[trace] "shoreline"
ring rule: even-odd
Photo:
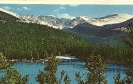
[[[42,63],[47,62],[50,57],[48,58],[41,59],[37,59],[31,58],[30,60],[26,58],[20,59],[6,59],[6,61],[11,62],[21,62],[34,63],[32,62],[40,63],[41,62]],[[73,57],[69,56],[70,57],[66,56],[56,56],[55,58],[59,60],[77,60],[78,58],[76,58],[72,56]],[[79,60],[80,60],[81,59],[79,59]]]
[[[45,59],[33,60],[25,60],[19,61],[18,59],[14,59],[7,62],[9,62],[22,63],[44,63],[48,61],[48,59],[43,60]],[[68,62],[73,61],[78,61],[76,62],[80,61],[85,62],[83,59],[58,59],[61,60],[66,61],[67,60]],[[104,63],[106,64],[104,65],[109,64],[121,65],[124,66],[133,67],[133,65],[124,64],[116,63],[106,62],[108,63]]]
[[[47,59],[42,59],[34,60],[30,59],[32,60],[22,59],[23,60],[17,59],[8,59],[5,61],[12,62],[22,62],[33,63],[33,62],[37,63],[42,62],[43,63],[49,60]]]
[[[47,62],[49,58],[39,59],[30,59],[30,60],[26,58],[22,59],[6,59],[6,61],[11,62],[19,62],[32,63],[42,63]],[[69,57],[64,58],[64,56],[58,56],[55,58],[59,60],[63,60],[66,61],[64,60],[73,61],[84,61],[85,63],[85,57],[84,59],[76,58],[67,58]],[[132,64],[118,63],[113,62],[109,61],[106,61],[105,64],[113,64],[120,65],[129,66],[133,66]]]

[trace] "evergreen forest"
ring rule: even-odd
[[[2,12],[0,12],[0,50],[7,58],[8,59],[22,59],[26,58],[29,59],[33,58],[38,59],[43,59],[52,56],[62,55],[65,54],[69,54],[78,58],[85,59],[91,54],[98,55],[100,54],[104,60],[104,61],[109,63],[126,64],[132,64],[133,60],[132,55],[133,53],[131,49],[127,47],[123,47],[106,45],[101,45],[90,43],[79,37],[71,33],[66,32],[58,29],[54,29],[54,28],[42,25],[30,23],[27,23],[19,22],[19,19],[15,17]]]

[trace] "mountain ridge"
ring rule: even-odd
[[[102,26],[106,25],[111,24],[121,23],[126,21],[132,18],[133,18],[133,15],[123,14],[115,14],[117,16],[114,16],[114,13],[113,15],[108,15],[108,18],[107,16],[100,18],[90,18],[86,16],[79,16],[71,20],[72,19],[64,18],[58,18],[50,16],[33,16],[31,17],[30,15],[26,16],[20,16],[21,21],[23,22],[27,21],[25,22],[34,23],[45,25],[47,25],[54,28],[64,29],[65,28],[72,28],[79,24],[85,23],[89,23],[97,26]],[[21,20],[23,19],[26,21]],[[49,18],[51,19],[48,19]]]
[[[124,45],[121,39],[121,37],[122,35],[127,36],[126,31],[127,33],[127,26],[129,23],[133,23],[133,18],[130,19],[124,22],[120,23],[110,24],[102,26],[98,26],[87,23],[79,24],[77,25],[73,28],[64,29],[64,31],[70,32],[76,34],[76,35],[81,37],[86,40],[92,43],[107,45],[109,45],[107,44],[116,46],[120,45],[122,46]]]
[[[133,18],[133,15],[125,14],[114,14],[108,15],[104,17],[96,18],[92,18],[85,16],[78,16],[75,18],[71,20],[72,19],[64,18],[60,18],[49,16],[42,16],[26,15],[19,15],[10,11],[0,8],[0,11],[2,11],[6,13],[10,14],[20,19],[20,22],[31,23],[36,23],[38,24],[45,25],[58,29],[74,28],[75,26],[79,24],[86,23],[92,24],[96,26],[102,26],[106,25],[111,24],[121,23],[126,21],[132,18]]]

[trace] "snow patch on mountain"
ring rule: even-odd
[[[119,27],[121,28],[116,28],[112,30],[118,31],[121,31],[128,32],[127,28],[125,27]]]

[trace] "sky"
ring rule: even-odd
[[[5,9],[21,15],[27,15],[44,16],[51,16],[61,18],[68,18],[72,19],[78,16],[86,16],[92,18],[96,18],[103,17],[107,15],[116,14],[116,13],[121,14],[121,13],[133,15],[133,5],[101,5],[103,4],[98,5],[94,4],[95,5],[91,4],[87,4],[89,5],[85,4],[84,5],[82,4],[0,4],[0,8],[4,8]]]

